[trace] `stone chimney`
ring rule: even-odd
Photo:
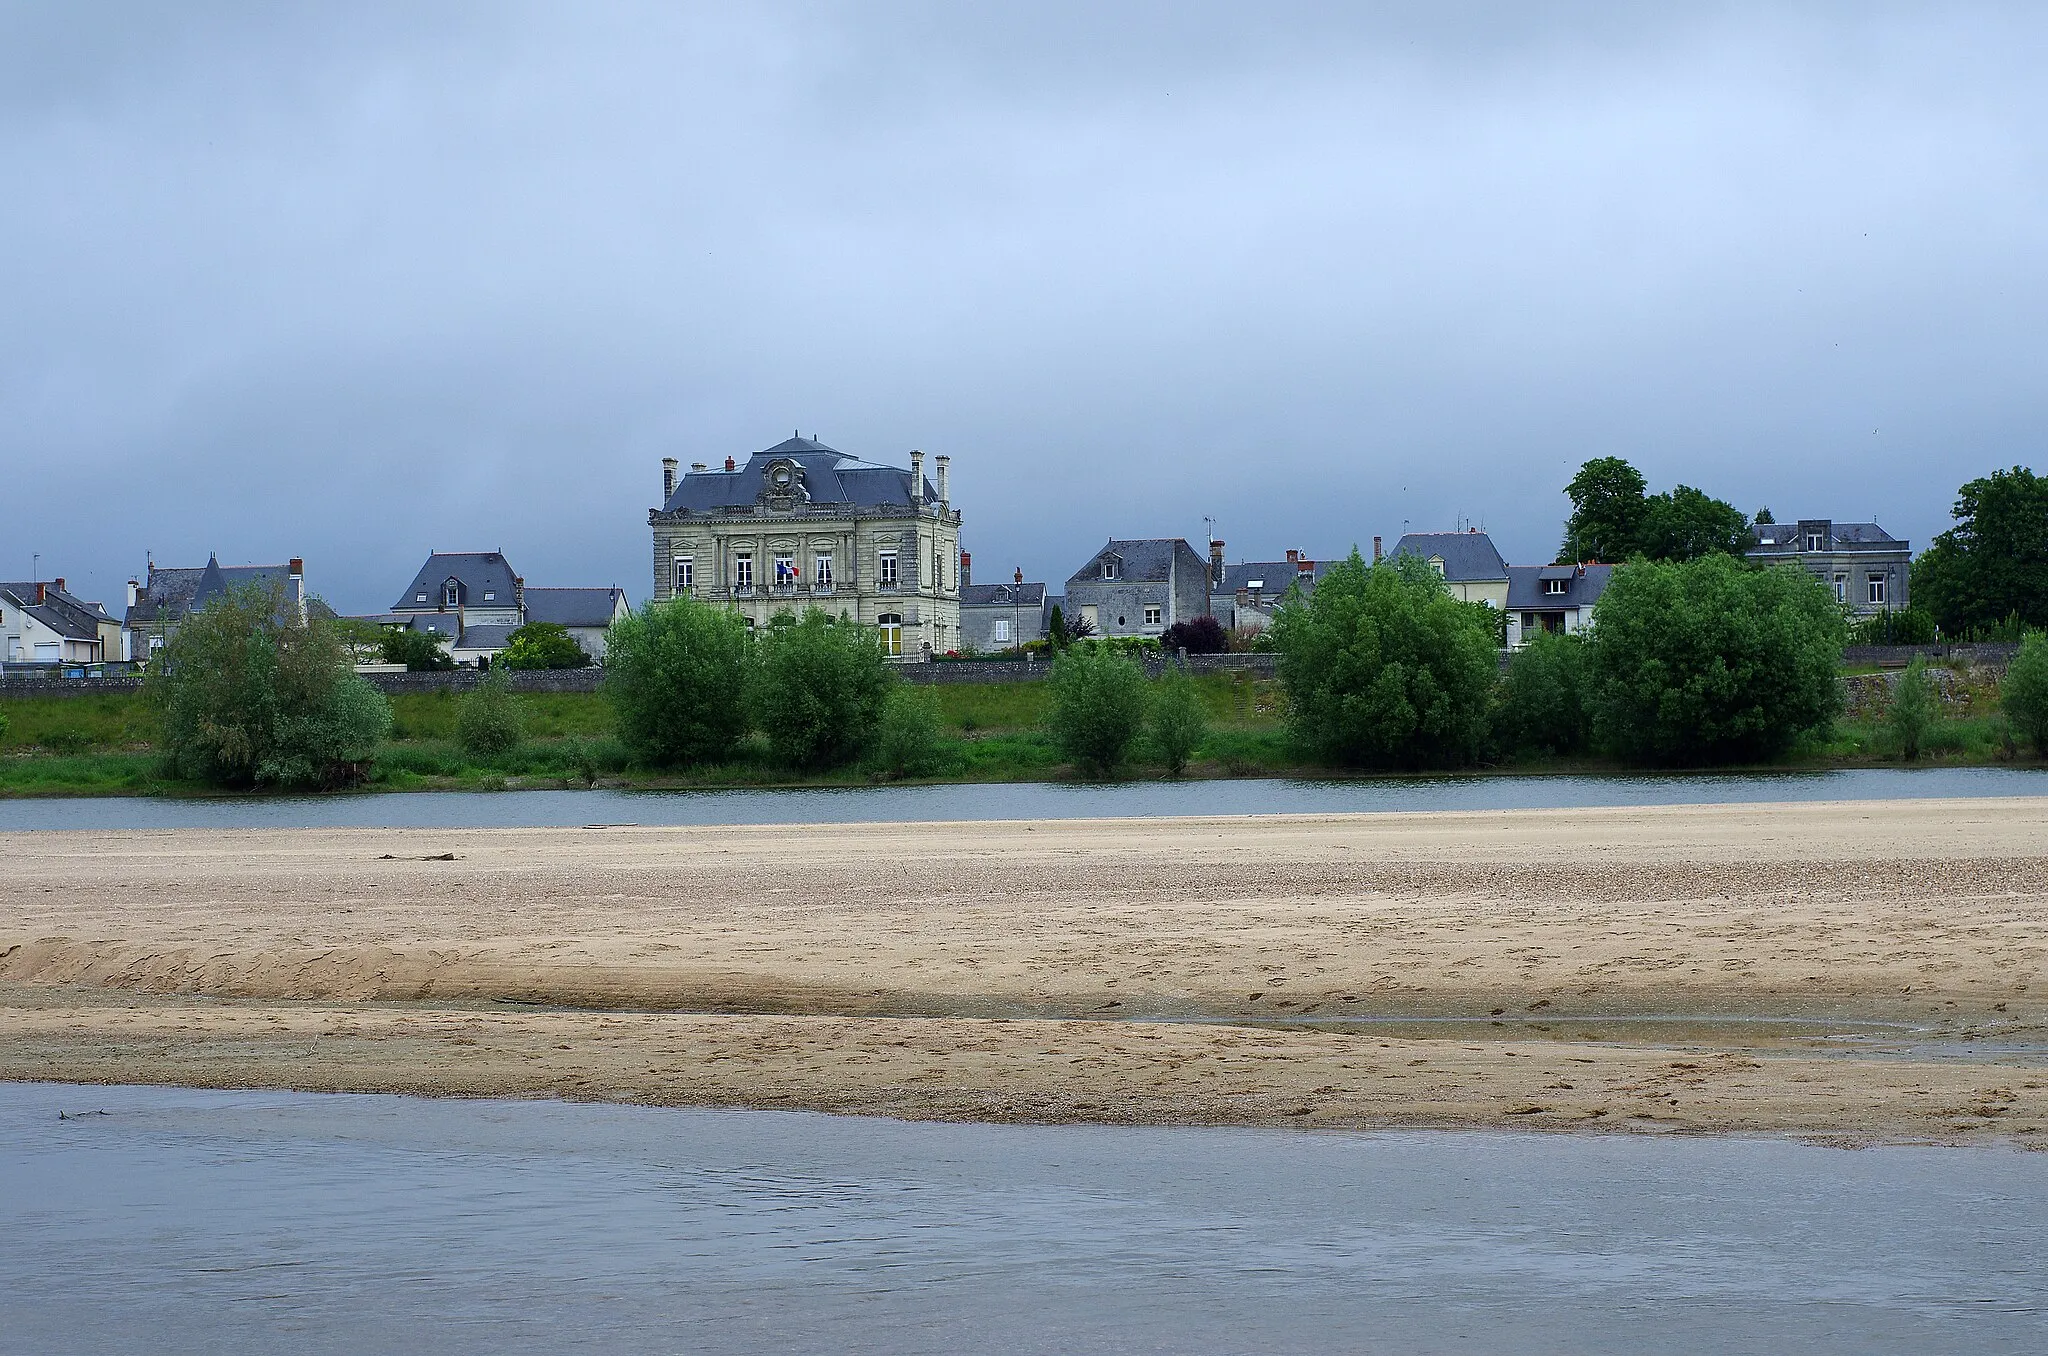
[[[138,605],[142,590],[141,582],[131,578],[126,585],[126,605],[130,610]]]
[[[924,455],[921,450],[913,450],[910,455],[911,459],[911,501],[913,508],[922,508],[924,501]]]
[[[678,459],[671,457],[662,459],[663,473],[663,501],[664,507],[674,493],[678,475],[679,465]]]
[[[1288,549],[1285,553],[1288,562],[1297,566],[1299,565],[1301,553],[1298,549]]]
[[[524,591],[524,577],[514,576],[514,606],[522,624],[525,620]]]
[[[59,576],[54,579],[54,588],[59,593],[67,592],[65,577]]]
[[[940,453],[935,459],[937,483],[936,487],[939,500],[942,509],[949,507],[950,498],[949,489],[949,475],[950,455]]]
[[[1222,587],[1226,577],[1225,558],[1225,541],[1218,539],[1212,539],[1209,544],[1211,579],[1211,590]]]
[[[302,558],[291,558],[288,563],[287,601],[297,622],[302,625],[306,622],[304,579],[304,564]]]
[[[1013,583],[1020,586],[1024,583],[1023,573],[1020,566],[1014,570],[1013,579]]]
[[[1372,540],[1372,559],[1375,564],[1380,563],[1383,557],[1383,538],[1379,535],[1375,535]]]
[[[959,586],[964,589],[971,584],[971,554],[963,549],[960,553],[959,578]]]

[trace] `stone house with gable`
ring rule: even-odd
[[[1012,581],[992,584],[973,583],[971,554],[962,551],[960,559],[960,649],[986,653],[1008,649],[1045,639],[1048,621],[1048,595],[1045,583],[1025,581],[1020,567],[1014,571]]]
[[[1402,536],[1389,554],[1390,558],[1408,555],[1423,559],[1445,582],[1453,595],[1464,601],[1483,602],[1500,611],[1508,608],[1509,568],[1487,533],[1473,528],[1463,532],[1412,533]]]
[[[1224,628],[1249,632],[1270,628],[1277,611],[1298,585],[1304,597],[1313,592],[1317,580],[1331,567],[1332,562],[1311,559],[1291,548],[1283,561],[1225,563],[1225,542],[1213,539],[1210,543],[1210,612]]]
[[[371,619],[386,626],[432,633],[443,638],[457,664],[486,665],[507,646],[513,633],[530,622],[551,622],[563,626],[593,660],[602,660],[607,627],[630,610],[622,588],[529,588],[500,552],[433,552],[389,612]]]
[[[122,657],[143,663],[166,644],[183,618],[238,589],[253,588],[277,598],[285,621],[305,625],[313,607],[305,590],[304,561],[296,557],[281,565],[221,566],[212,554],[204,567],[160,567],[149,561],[144,581],[128,580],[126,609],[121,629]]]
[[[664,459],[663,504],[650,511],[656,601],[684,595],[734,608],[754,627],[765,626],[776,614],[816,608],[878,629],[890,657],[908,660],[946,653],[961,645],[960,513],[950,504],[949,456],[935,457],[936,485],[925,477],[923,451],[911,451],[907,468],[866,461],[806,437],[795,436],[745,458],[727,457],[720,469],[699,462],[680,475],[676,459]]]
[[[1088,622],[1099,637],[1160,636],[1168,626],[1209,613],[1209,566],[1184,538],[1166,539],[1112,539],[1067,580],[1063,616],[1070,622]]]

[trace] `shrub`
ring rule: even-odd
[[[1900,611],[1887,611],[1852,623],[1849,644],[1865,646],[1898,645],[1925,645],[1935,643],[1938,632],[1933,613],[1916,607]]]
[[[1357,765],[1445,766],[1471,762],[1484,743],[1489,700],[1498,674],[1497,651],[1488,621],[1473,606],[1455,599],[1426,563],[1411,556],[1367,566],[1355,551],[1325,574],[1308,600],[1291,599],[1280,608],[1270,633],[1281,656],[1281,677],[1288,696],[1290,720],[1299,743],[1326,761]]]
[[[603,690],[613,708],[618,738],[637,759],[663,766],[725,760],[747,732],[746,693],[752,665],[746,622],[736,613],[685,596],[652,604],[612,624],[606,635]]]
[[[1842,708],[1838,671],[1846,628],[1827,584],[1801,566],[1752,569],[1730,557],[1714,555],[1696,561],[1669,563],[1637,561],[1618,569],[1598,603],[1588,668],[1595,741],[1625,760],[1646,764],[1717,763],[1777,757],[1800,736],[1824,728]]]
[[[1916,656],[1901,675],[1890,696],[1884,719],[1889,739],[1901,758],[1910,761],[1919,758],[1936,718],[1936,696],[1923,659]]]
[[[443,648],[444,638],[434,632],[409,630],[387,631],[382,642],[382,660],[388,664],[403,664],[408,672],[444,671],[456,668],[455,662]]]
[[[290,619],[275,597],[255,589],[241,589],[184,619],[146,682],[145,691],[160,714],[164,757],[177,775],[222,786],[332,787],[359,781],[392,719],[384,696],[352,673],[344,650],[323,624],[301,625]]]
[[[1149,721],[1153,744],[1170,774],[1177,777],[1184,771],[1195,749],[1199,747],[1207,732],[1207,716],[1193,685],[1186,676],[1176,670],[1168,673],[1153,696]]]
[[[1586,700],[1586,641],[1581,634],[1539,633],[1530,644],[1513,656],[1501,681],[1494,728],[1497,741],[1504,750],[1565,756],[1583,753],[1590,743],[1591,722]]]
[[[2048,756],[2048,636],[2036,633],[2027,636],[2008,668],[2002,684],[2002,705],[2016,737],[2032,743],[2037,753]]]
[[[1122,764],[1145,719],[1146,683],[1139,664],[1112,649],[1076,646],[1060,656],[1052,668],[1048,733],[1063,757],[1092,776],[1107,776]]]
[[[1228,636],[1218,620],[1211,615],[1202,615],[1168,626],[1160,638],[1161,647],[1169,653],[1182,649],[1191,655],[1224,653],[1228,647]]]
[[[591,658],[561,624],[536,622],[524,625],[512,633],[497,662],[507,668],[517,670],[549,670],[582,668],[591,665]]]
[[[872,760],[877,773],[895,779],[933,775],[939,769],[943,756],[941,718],[934,694],[897,683],[887,698],[874,738]]]
[[[820,610],[810,610],[788,624],[773,626],[761,640],[750,700],[755,721],[778,759],[793,767],[816,769],[845,765],[862,755],[871,743],[895,679],[884,655],[878,631],[835,619]]]
[[[522,710],[504,675],[494,670],[485,675],[479,684],[460,699],[456,723],[456,741],[465,753],[478,757],[494,757],[511,752],[521,741],[523,733]]]

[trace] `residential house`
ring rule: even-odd
[[[80,599],[68,591],[64,577],[50,582],[0,582],[0,662],[11,664],[62,665],[99,663],[119,657],[121,626],[100,603]]]
[[[1508,566],[1508,646],[1519,650],[1540,632],[1574,634],[1590,627],[1594,605],[1605,590],[1615,567],[1607,564],[1590,563],[1577,565]]]
[[[1800,564],[1829,583],[1836,598],[1859,615],[1874,615],[1890,610],[1904,611],[1909,605],[1910,543],[1893,537],[1874,522],[1843,523],[1832,520],[1800,520],[1795,523],[1759,523],[1753,526],[1754,545],[1747,553],[1749,559],[1767,564]]]
[[[960,648],[984,652],[1004,650],[1044,639],[1048,625],[1047,592],[1045,584],[1025,582],[1021,568],[1015,570],[1011,582],[994,584],[973,584],[971,555],[963,551],[960,558]]]
[[[303,625],[309,617],[302,559],[294,558],[281,565],[221,566],[212,554],[204,567],[161,567],[149,562],[144,581],[129,580],[121,640],[122,658],[144,662],[166,644],[183,618],[238,589],[253,588],[276,598],[283,619]]]
[[[1225,563],[1223,540],[1210,541],[1210,612],[1224,628],[1255,632],[1270,626],[1280,606],[1299,584],[1302,595],[1312,594],[1316,582],[1334,562],[1309,559],[1297,550],[1288,550],[1284,561]]]
[[[1461,532],[1411,533],[1400,537],[1389,557],[1413,556],[1427,561],[1433,570],[1445,581],[1453,595],[1465,601],[1483,602],[1499,610],[1508,607],[1509,577],[1507,564],[1485,532],[1473,529]]]
[[[1099,637],[1158,636],[1172,624],[1207,614],[1209,605],[1209,567],[1184,538],[1111,540],[1067,580],[1063,616],[1069,624],[1089,623]]]
[[[685,595],[735,608],[751,626],[765,626],[777,613],[817,608],[879,629],[890,656],[907,659],[943,654],[961,644],[960,514],[949,502],[949,456],[935,457],[936,486],[925,477],[923,451],[910,452],[908,469],[866,461],[809,438],[796,436],[740,460],[728,456],[720,470],[699,462],[680,476],[676,459],[664,459],[664,502],[650,513],[656,600]]]
[[[433,552],[389,612],[370,619],[388,627],[432,633],[444,639],[455,662],[484,668],[509,644],[512,634],[531,621],[563,625],[593,659],[602,659],[606,628],[630,609],[621,588],[529,588],[500,552]]]

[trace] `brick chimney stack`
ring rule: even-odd
[[[678,475],[679,465],[678,459],[671,457],[662,459],[663,473],[663,500],[664,506],[674,493]]]
[[[936,487],[941,509],[948,508],[950,503],[949,482],[950,455],[940,453],[935,459],[937,483]]]
[[[725,471],[729,473],[736,470],[736,460],[730,456],[725,459],[724,466]]]
[[[1017,567],[1014,572],[1013,578],[1013,582],[1017,585],[1021,586],[1024,581],[1021,567]]]
[[[971,554],[963,549],[960,553],[959,578],[959,586],[964,589],[971,584]]]
[[[1225,579],[1225,541],[1213,538],[1209,544],[1211,579],[1212,588],[1221,587]]]
[[[36,604],[40,606],[47,601],[47,585],[41,582],[37,582],[35,586],[35,592]]]

